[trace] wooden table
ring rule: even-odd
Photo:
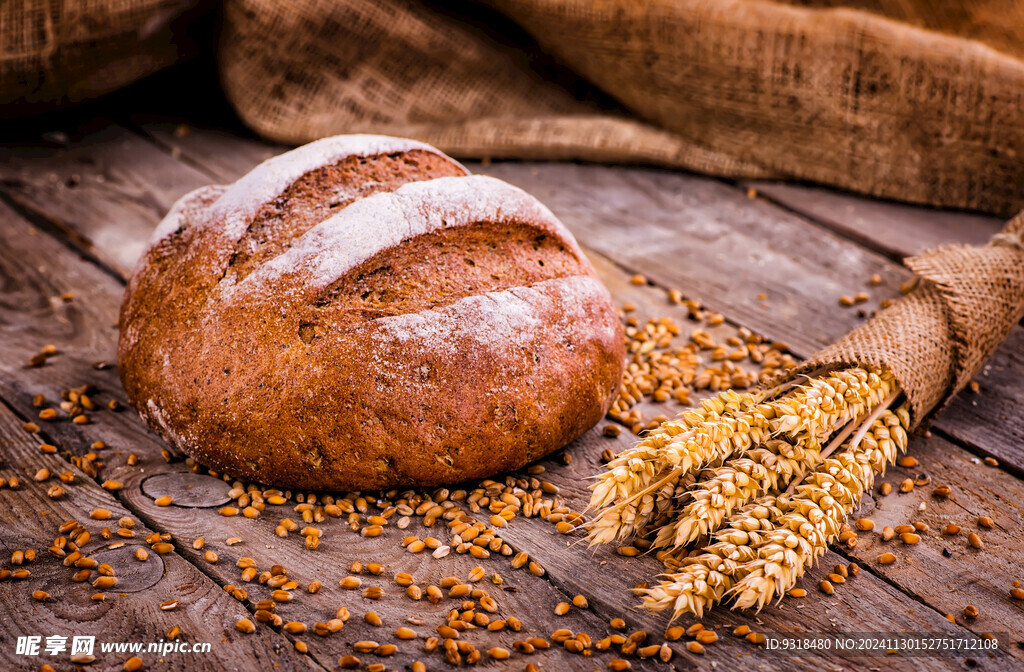
[[[39,420],[33,397],[42,393],[52,406],[64,390],[92,383],[97,402],[125,401],[115,367],[116,322],[123,286],[151,231],[176,198],[202,184],[231,181],[282,148],[262,143],[241,130],[218,99],[177,95],[180,89],[159,78],[100,103],[52,116],[5,124],[0,159],[0,433],[3,479],[20,478],[19,489],[0,489],[0,538],[6,555],[31,547],[39,553],[27,580],[0,582],[0,668],[36,669],[45,662],[70,670],[69,656],[16,656],[17,636],[96,635],[99,641],[158,641],[177,626],[185,643],[211,642],[211,653],[142,654],[149,669],[226,670],[333,670],[358,639],[399,643],[398,653],[388,658],[360,654],[364,666],[381,661],[390,669],[404,669],[420,658],[433,670],[447,666],[439,653],[423,653],[424,640],[455,602],[409,601],[390,577],[408,571],[421,583],[466,574],[477,564],[504,577],[504,584],[485,584],[505,615],[518,615],[528,632],[464,633],[481,650],[566,627],[598,640],[610,634],[609,619],[619,616],[660,644],[667,616],[637,609],[630,587],[654,579],[661,567],[652,557],[621,558],[610,547],[590,551],[539,518],[516,518],[500,535],[517,551],[525,551],[547,569],[543,579],[511,567],[506,556],[481,560],[453,553],[442,559],[405,552],[398,543],[405,534],[449,536],[442,524],[425,530],[417,518],[405,532],[390,525],[378,539],[351,533],[344,519],[325,521],[321,546],[309,552],[296,534],[279,539],[273,529],[296,505],[269,507],[258,519],[218,515],[230,485],[191,470],[179,455],[161,456],[168,446],[146,430],[134,411],[96,410],[89,424]],[[870,515],[879,527],[919,520],[929,525],[918,546],[895,548],[901,561],[883,567],[875,559],[892,545],[867,532],[856,548],[831,550],[802,582],[810,594],[752,614],[717,609],[701,621],[721,636],[701,657],[687,651],[683,641],[668,643],[675,653],[670,664],[632,657],[633,669],[957,669],[974,665],[993,670],[1024,669],[1024,603],[1009,598],[1012,581],[1024,579],[1024,330],[1018,326],[978,377],[979,391],[964,393],[937,418],[928,437],[914,437],[910,450],[920,466],[889,469],[885,483],[925,474],[953,489],[948,501],[931,496],[932,485],[905,494],[865,497],[860,515]],[[544,201],[576,234],[619,302],[632,301],[640,318],[670,316],[687,329],[697,327],[664,293],[674,287],[726,316],[725,330],[744,326],[804,357],[848,332],[908,277],[900,257],[948,241],[984,242],[1002,223],[991,218],[885,203],[805,186],[742,183],[649,168],[497,162],[469,167],[516,183]],[[730,635],[740,623],[762,632],[924,632],[1001,637],[1003,655],[969,652],[940,657],[849,657],[831,650],[800,658],[785,657]],[[241,580],[237,560],[251,556],[261,571],[281,563],[302,586],[319,579],[324,589],[277,606],[285,621],[325,622],[344,604],[354,615],[340,633],[293,635],[262,624],[249,636],[233,628],[271,589]],[[122,581],[99,603],[90,584],[71,582],[72,571],[46,553],[62,521],[77,518],[93,533],[92,553],[109,544],[97,532],[125,515],[138,521],[124,548],[106,552]],[[587,500],[587,477],[601,468],[600,452],[630,446],[630,434],[607,439],[598,426],[566,449],[570,466],[558,454],[539,463],[570,506],[581,510]],[[588,659],[555,647],[499,663],[484,658],[478,666],[521,670],[530,661],[547,670],[606,669],[613,653],[596,651]],[[364,585],[382,585],[387,595],[376,602],[337,585],[352,561],[383,563],[383,576],[363,575]],[[865,569],[827,597],[815,588],[834,565],[854,561]],[[171,534],[174,551],[139,562],[132,555],[151,531]],[[32,476],[41,468],[74,474],[60,500],[45,493],[57,480],[35,483]],[[72,464],[97,440],[108,443],[95,478]],[[412,613],[423,617],[416,641],[400,642],[390,634]],[[994,529],[979,529],[985,547],[972,550],[963,537],[983,514],[995,519]],[[119,670],[128,653],[98,653],[90,669]],[[555,617],[554,605],[581,593],[590,608]],[[40,368],[26,365],[45,343],[60,352]],[[842,309],[836,300],[864,290],[872,296],[863,306]],[[174,506],[157,507],[153,497],[168,488],[178,493]],[[964,526],[960,537],[942,537],[938,531],[948,521]],[[108,523],[87,518],[97,506],[114,513]],[[230,583],[248,589],[244,601],[221,589]],[[368,609],[384,617],[381,629],[363,622]],[[48,590],[54,600],[34,603],[30,592]],[[22,423],[35,420],[43,429],[38,436],[24,431]],[[665,404],[644,413],[676,413],[679,405]],[[974,620],[961,613],[971,603],[981,611]],[[637,272],[650,280],[640,287],[628,281]],[[119,491],[100,487],[109,479],[124,483]],[[59,447],[55,454],[39,452],[43,441]],[[169,612],[158,606],[172,598],[180,604]],[[205,550],[217,551],[218,563],[204,561]],[[884,278],[878,287],[866,286],[874,273]],[[307,643],[308,655],[296,652],[295,641]]]

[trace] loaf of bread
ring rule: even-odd
[[[619,386],[624,357],[622,327],[609,294],[570,233],[543,205],[521,190],[494,178],[469,175],[464,167],[428,145],[397,138],[364,135],[327,138],[266,161],[232,185],[203,187],[183,197],[158,227],[127,288],[120,316],[119,372],[130,401],[153,430],[203,464],[236,477],[284,487],[348,490],[451,483],[515,469],[567,444],[601,419]]]

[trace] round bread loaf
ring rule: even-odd
[[[469,175],[463,166],[428,145],[391,137],[356,135],[326,138],[269,160],[230,186],[207,186],[182,197],[159,226],[127,289],[120,316],[119,371],[130,401],[155,431],[200,462],[233,476],[285,487],[346,490],[451,483],[517,468],[569,443],[602,418],[618,388],[624,360],[623,330],[610,296],[572,236],[547,208],[518,188],[492,178]]]

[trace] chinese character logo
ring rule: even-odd
[[[16,655],[39,656],[41,636],[18,636],[16,646]]]
[[[95,640],[95,636],[74,636],[72,640],[71,655],[73,656],[78,654],[89,655],[93,655]]]
[[[53,656],[67,651],[67,637],[55,635],[46,637],[45,652],[50,655]]]

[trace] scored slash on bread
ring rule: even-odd
[[[468,174],[467,170],[460,164],[429,145],[409,139],[370,135],[341,135],[322,139],[268,159],[235,182],[219,201],[211,207],[203,226],[216,226],[220,235],[228,240],[237,241],[247,230],[261,207],[278,198],[303,177],[324,166],[335,164],[346,159],[414,152],[428,154],[451,167],[455,174]],[[153,232],[151,245],[162,239],[184,223],[181,218],[169,216]],[[352,184],[346,193],[350,201],[358,197],[358,185]],[[188,200],[191,193],[182,198]]]
[[[235,476],[290,487],[348,489],[448,483],[516,468],[568,443],[603,417],[620,381],[624,351],[622,329],[610,296],[570,233],[550,211],[525,192],[493,178],[468,175],[464,167],[425,144],[380,136],[342,136],[319,141],[269,160],[229,187],[205,187],[182,198],[159,226],[128,287],[121,313],[120,372],[130,400],[154,430],[201,462]]]
[[[584,256],[571,234],[546,207],[521,190],[498,179],[482,176],[443,177],[424,182],[410,182],[391,192],[378,193],[353,203],[328,219],[310,229],[286,251],[243,280],[237,287],[241,292],[264,292],[266,285],[293,275],[302,287],[314,292],[323,290],[353,268],[380,252],[410,238],[443,229],[465,227],[482,221],[509,227],[526,218],[539,235],[550,235],[557,238],[578,260]],[[373,236],[366,235],[366,222],[374,222]]]

